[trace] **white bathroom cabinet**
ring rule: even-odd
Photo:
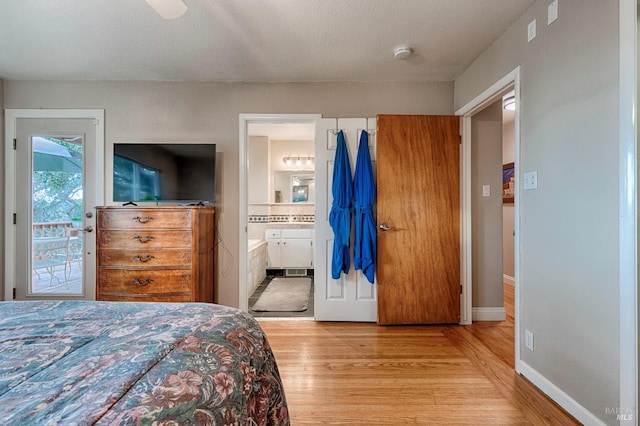
[[[267,253],[268,255],[267,268],[274,269],[290,269],[294,268],[307,269],[313,268],[313,229],[267,229],[265,235],[267,243]]]

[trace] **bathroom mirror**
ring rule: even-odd
[[[274,181],[273,202],[278,203],[315,203],[315,177],[313,173],[298,171],[279,170],[274,172]]]

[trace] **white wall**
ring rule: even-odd
[[[520,172],[538,171],[538,190],[520,191],[520,233],[521,337],[526,328],[535,334],[535,352],[520,346],[522,361],[589,413],[607,423],[616,423],[615,417],[606,410],[619,406],[619,341],[618,146],[619,124],[618,109],[618,46],[619,20],[617,3],[597,0],[559,0],[559,20],[548,26],[546,17],[549,0],[536,2],[520,19],[463,73],[455,82],[455,107],[461,107],[517,66],[521,65],[520,130]],[[537,18],[537,37],[530,43],[526,42],[527,24]]]
[[[5,82],[5,108],[105,108],[105,150],[111,150],[113,141],[194,141],[211,140],[217,143],[217,184],[216,221],[221,242],[218,246],[216,301],[229,306],[238,306],[239,154],[238,141],[239,113],[316,113],[328,117],[370,117],[379,114],[453,114],[453,83],[336,83],[278,84],[179,82],[61,82],[12,80]]]
[[[270,180],[270,162],[265,160],[269,158],[269,140],[267,136],[250,136],[247,141],[248,147],[247,151],[248,163],[248,186],[247,195],[248,203],[268,203],[270,194],[269,186]]]
[[[288,167],[282,160],[284,156],[315,156],[315,141],[311,140],[272,140],[271,143],[271,159],[270,157],[272,171],[283,170],[307,170],[312,172],[316,169],[314,165],[307,166],[304,162],[301,166],[296,166],[295,163]]]

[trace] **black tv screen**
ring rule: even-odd
[[[115,143],[113,157],[113,202],[163,201],[167,202],[196,203],[200,202],[207,203],[215,202],[216,187],[215,176],[216,144],[167,144],[149,143],[143,144]]]

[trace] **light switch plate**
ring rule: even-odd
[[[525,330],[525,345],[529,350],[534,351],[534,335],[531,331],[527,330]]]
[[[491,189],[490,185],[483,185],[482,188],[483,191],[482,194],[483,197],[490,197],[491,193]]]
[[[536,37],[536,19],[534,19],[528,24],[527,31],[527,41],[530,42]]]
[[[537,189],[538,185],[537,181],[538,181],[537,171],[532,171],[530,172],[525,172],[523,175],[523,184],[524,190],[528,190]]]
[[[558,0],[554,0],[553,2],[549,4],[548,9],[548,25],[549,25],[555,21],[558,17]]]

